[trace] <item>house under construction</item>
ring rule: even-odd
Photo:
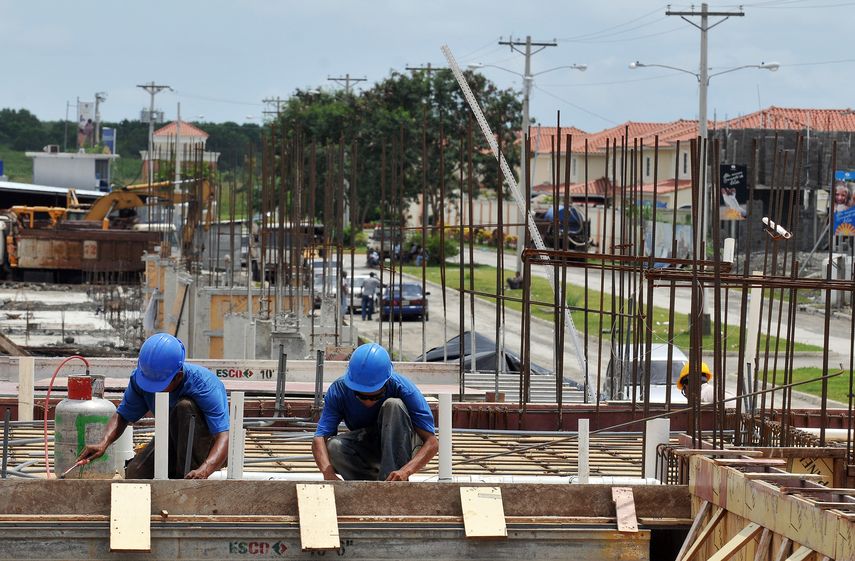
[[[756,560],[855,559],[855,499],[852,383],[855,358],[855,315],[843,313],[855,300],[852,247],[844,248],[830,211],[825,232],[811,240],[803,181],[807,140],[798,134],[752,138],[737,161],[726,138],[672,139],[630,137],[617,131],[592,153],[588,141],[556,132],[549,140],[553,174],[545,201],[535,199],[530,177],[517,184],[476,101],[468,94],[475,118],[465,138],[443,138],[422,153],[458,171],[454,185],[422,186],[422,201],[438,196],[437,208],[457,207],[453,224],[444,212],[407,227],[403,144],[421,142],[419,131],[371,141],[384,148],[379,188],[380,235],[403,241],[439,237],[439,255],[410,264],[395,250],[376,272],[387,287],[415,282],[438,297],[429,318],[404,323],[394,309],[371,325],[348,315],[337,292],[344,270],[351,279],[364,259],[354,243],[359,204],[355,172],[363,146],[355,139],[334,145],[313,145],[295,131],[272,131],[259,158],[258,194],[214,183],[210,195],[222,222],[179,208],[191,233],[178,248],[163,234],[158,251],[146,255],[142,310],[147,330],[173,332],[187,344],[188,356],[217,373],[230,393],[229,466],[206,481],[123,481],[123,461],[162,427],[163,418],[143,419],[112,452],[114,463],[95,476],[61,463],[54,414],[77,376],[89,375],[104,401],[119,401],[135,361],[117,358],[10,357],[0,360],[0,392],[5,410],[0,498],[0,559],[246,559],[337,557],[353,559],[752,559]],[[344,372],[349,351],[368,339],[384,344],[398,360],[395,367],[421,387],[438,419],[439,455],[409,483],[321,481],[309,448],[328,385]],[[494,221],[475,223],[473,210],[482,179],[470,172],[479,133],[495,157],[504,184]],[[730,164],[747,166],[744,198],[733,203],[717,169]],[[818,161],[825,170],[836,170],[841,149],[831,138]],[[712,374],[714,398],[701,400],[703,363]],[[659,203],[679,189],[690,202],[690,209]],[[602,179],[608,197],[587,197],[586,187]],[[673,382],[684,366],[690,374],[685,397]],[[503,205],[514,205],[525,220],[506,223]],[[455,338],[439,352],[445,361],[428,361],[428,349]],[[478,231],[488,231],[493,249],[476,246]],[[459,256],[445,256],[446,240],[458,242]],[[532,161],[532,139],[526,137],[525,159]],[[580,182],[570,182],[573,157]],[[594,159],[602,178],[587,173]],[[682,154],[686,154],[688,174],[681,178]],[[737,210],[738,228],[724,218]]]

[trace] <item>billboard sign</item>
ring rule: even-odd
[[[855,236],[855,172],[838,170],[835,173],[833,196],[831,204],[834,218],[834,235],[839,236]]]
[[[93,146],[94,142],[95,112],[95,102],[78,101],[78,129],[77,133],[78,139],[78,148],[83,148]]]
[[[104,146],[109,152],[108,153],[112,154],[116,154],[116,132],[117,132],[115,128],[103,127],[101,133],[101,142]]]
[[[720,164],[720,220],[744,220],[747,215],[749,193],[747,179],[747,166],[735,164]]]

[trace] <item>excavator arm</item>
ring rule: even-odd
[[[109,215],[113,210],[130,209],[140,207],[144,205],[143,200],[135,193],[122,190],[118,190],[107,194],[96,200],[90,208],[84,218],[86,220],[97,221],[101,221]]]

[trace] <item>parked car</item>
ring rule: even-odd
[[[402,238],[402,233],[400,228],[395,228],[389,225],[384,228],[379,226],[375,227],[368,241],[367,245],[368,249],[377,251],[381,260],[391,256],[392,251],[396,246],[400,249]]]
[[[399,317],[403,318],[410,317],[424,317],[425,321],[429,321],[428,296],[430,292],[422,293],[421,283],[404,283],[390,287],[385,290],[381,299],[380,310],[382,319],[388,319],[392,317]]]
[[[631,400],[633,395],[633,375],[635,375],[636,385],[635,396],[637,401],[643,401],[646,382],[646,346],[641,344],[636,352],[634,344],[613,346],[607,369],[605,382],[603,390],[607,399],[618,400]],[[650,403],[665,403],[667,387],[671,386],[670,403],[687,403],[686,399],[676,387],[680,372],[688,360],[686,354],[676,346],[661,343],[652,345],[650,360]],[[668,361],[669,347],[672,355],[670,372],[668,368]]]

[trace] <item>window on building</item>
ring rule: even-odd
[[[683,174],[687,174],[688,172],[688,153],[684,153],[683,156]]]
[[[577,158],[572,158],[571,161],[571,173],[573,177],[575,177],[577,173]]]
[[[645,175],[649,177],[651,173],[650,169],[650,165],[651,161],[650,157],[647,157],[645,161]]]

